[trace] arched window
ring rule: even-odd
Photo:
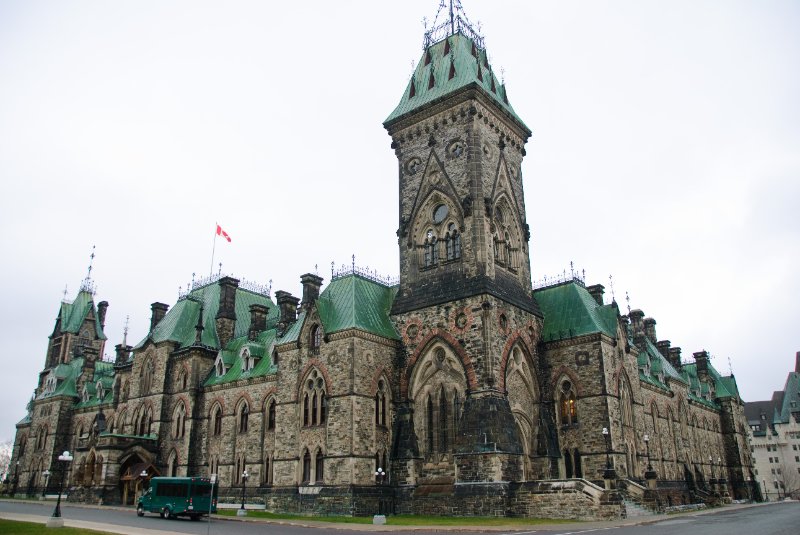
[[[188,379],[188,375],[185,369],[181,371],[181,372],[178,379],[178,389],[181,390],[185,390],[187,387]]]
[[[262,480],[263,484],[267,485],[271,485],[273,483],[272,470],[272,458],[269,453],[265,452],[264,455],[264,460]]]
[[[148,358],[144,363],[142,369],[140,380],[140,392],[142,395],[149,394],[153,385],[154,366],[152,360]]]
[[[303,403],[303,426],[310,426],[321,425],[326,422],[327,414],[327,400],[325,388],[325,382],[322,376],[317,370],[313,370],[310,374],[304,386]]]
[[[225,367],[223,362],[221,358],[220,357],[217,361],[216,370],[216,375],[219,377],[225,375]]]
[[[425,267],[429,267],[438,263],[438,257],[437,238],[431,228],[426,233],[426,237],[424,243],[424,263]]]
[[[238,433],[245,433],[248,431],[249,407],[246,401],[244,401],[239,405],[238,418]]]
[[[173,417],[173,438],[179,439],[184,437],[185,433],[185,424],[186,410],[183,402],[180,402],[176,408]]]
[[[568,380],[565,380],[561,383],[559,401],[559,413],[561,425],[573,425],[577,423],[578,419],[576,397],[574,385]]]
[[[447,244],[446,242],[447,260],[457,259],[461,257],[461,237],[455,224],[451,222],[448,225],[448,230],[446,236]]]
[[[574,476],[573,470],[572,455],[570,451],[565,449],[563,453],[565,465],[565,478],[573,478]]]
[[[19,441],[18,444],[18,458],[20,458],[24,456],[27,441],[25,436],[22,436]]]
[[[267,429],[270,430],[274,430],[276,423],[276,404],[274,398],[269,402],[268,406]]]
[[[386,394],[384,380],[379,380],[377,390],[375,397],[375,424],[380,427],[386,427]]]
[[[449,429],[448,408],[448,404],[444,388],[443,386],[440,392],[439,407],[439,420],[438,424],[439,432],[439,452],[446,452],[449,450],[448,437]]]
[[[321,346],[322,332],[320,325],[316,324],[312,326],[310,333],[310,347],[313,352],[318,352]]]
[[[176,477],[177,473],[178,463],[177,454],[174,449],[170,454],[168,461],[168,473],[170,477]]]
[[[433,401],[430,395],[428,395],[426,416],[427,430],[427,448],[429,453],[434,453],[434,412]]]
[[[36,450],[39,451],[43,450],[45,446],[47,434],[47,428],[44,426],[40,427],[38,432],[36,446]]]
[[[577,448],[573,450],[574,466],[574,477],[579,478],[583,477],[582,469],[581,454]]]
[[[244,455],[239,455],[236,459],[234,470],[235,470],[234,477],[234,484],[238,485],[242,484],[243,480],[243,474],[246,469],[246,460]]]
[[[321,449],[318,449],[316,453],[315,460],[315,483],[320,484],[324,482],[324,457]]]
[[[221,407],[218,405],[212,410],[212,434],[215,436],[220,436],[222,429],[222,418],[223,416]]]
[[[508,267],[513,267],[513,250],[510,236],[507,231],[504,235],[504,241],[505,253],[504,258],[505,262]]]
[[[219,455],[212,455],[209,460],[209,476],[216,474],[218,474],[219,470]]]
[[[302,476],[302,483],[309,483],[311,475],[311,457],[309,452],[306,448],[303,455]]]

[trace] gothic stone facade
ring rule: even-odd
[[[495,77],[479,39],[457,32],[427,47],[398,106],[385,123],[398,159],[400,284],[388,284],[352,270],[335,274],[323,292],[318,275],[302,276],[303,300],[281,291],[272,296],[227,276],[198,283],[173,306],[153,303],[150,332],[136,347],[119,344],[114,362],[103,362],[105,302],[95,305],[88,281],[73,303],[63,303],[29,413],[18,425],[13,462],[20,461],[15,492],[42,487],[44,469],[61,474],[56,458],[65,449],[76,455],[68,476],[72,499],[131,503],[144,481],[155,474],[218,476],[222,495],[237,495],[245,482],[250,500],[276,510],[370,515],[380,507],[409,512],[599,518],[623,515],[617,490],[653,506],[750,497],[751,461],[735,379],[719,375],[702,351],[689,363],[680,362],[680,349],[656,338],[654,321],[637,310],[623,316],[615,303],[605,304],[602,285],[587,288],[577,276],[533,289],[521,166],[530,131],[510,106],[504,85]],[[375,480],[378,467],[388,474]]]

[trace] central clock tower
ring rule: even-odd
[[[511,107],[505,85],[494,75],[481,37],[459,19],[427,32],[424,52],[395,111],[384,122],[397,157],[400,194],[398,240],[400,255],[400,285],[391,313],[404,342],[397,379],[399,384],[395,449],[395,480],[413,484],[443,478],[459,481],[511,481],[523,479],[534,470],[532,457],[541,446],[536,437],[543,425],[537,376],[536,348],[541,330],[541,314],[532,296],[529,250],[530,231],[526,220],[521,169],[525,143],[532,133]],[[530,392],[510,392],[505,381],[514,362],[526,370]]]

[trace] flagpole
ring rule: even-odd
[[[215,254],[215,246],[217,234],[216,228],[218,228],[218,222],[215,226],[213,242],[212,247],[212,253],[210,269],[210,275],[208,276],[212,277],[213,275],[214,258]]]

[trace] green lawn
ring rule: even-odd
[[[7,535],[40,535],[45,529],[44,524],[38,523],[22,522],[0,519],[0,533]],[[61,535],[111,535],[107,532],[79,528],[63,527],[53,531]]]
[[[567,523],[576,521],[532,518],[478,517],[432,516],[399,515],[387,515],[387,525],[428,526],[455,526],[462,525],[501,526],[511,526]],[[292,514],[287,514],[248,510],[248,517],[281,520],[306,520],[322,522],[343,523],[372,524],[372,517],[328,516],[312,516]],[[236,508],[226,510],[218,510],[217,514],[223,516],[236,516]]]

